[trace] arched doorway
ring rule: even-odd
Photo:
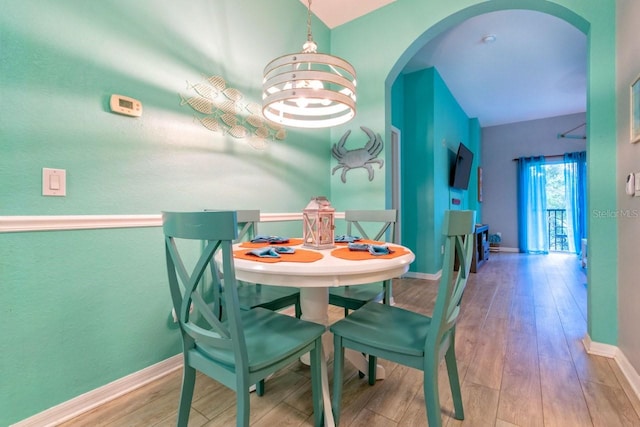
[[[428,28],[408,46],[395,63],[385,78],[385,117],[387,140],[391,140],[391,126],[398,127],[394,121],[393,98],[393,86],[409,59],[427,43],[443,32],[471,17],[499,10],[511,9],[512,5],[507,1],[495,1],[478,4],[452,14]],[[617,322],[614,315],[610,314],[616,310],[616,290],[603,285],[606,274],[615,272],[615,262],[611,266],[592,264],[589,273],[590,279],[589,300],[593,300],[594,296],[606,300],[606,309],[593,311],[590,303],[589,335],[598,335],[601,341],[615,343],[616,339]],[[596,138],[591,137],[596,127],[606,134],[615,135],[615,125],[612,112],[603,112],[602,104],[594,103],[594,87],[600,86],[601,78],[612,80],[613,71],[609,69],[603,73],[594,73],[594,44],[591,40],[589,44],[589,64],[590,74],[588,84],[590,91],[587,113],[587,120],[590,124],[588,145],[593,144]],[[592,39],[594,32],[590,24],[586,19],[572,11],[556,3],[544,2],[523,2],[520,7],[549,14],[565,21]],[[594,168],[594,161],[589,161],[588,165],[590,182],[603,178],[598,184],[599,189],[589,188],[591,201],[598,190],[601,196],[603,187],[609,188],[605,192],[612,190],[614,177],[602,169],[604,162]],[[615,224],[596,224],[594,233],[594,221],[589,221],[590,234],[594,234],[596,239],[604,233],[615,234]],[[615,149],[607,149],[604,160],[607,165],[615,164]],[[597,47],[595,56],[608,56],[601,47]],[[407,143],[407,137],[400,128],[401,141]],[[394,195],[387,191],[387,204],[389,205]],[[599,30],[613,32],[613,27]],[[592,211],[599,202],[589,205]],[[610,254],[615,258],[615,253]],[[611,204],[610,199],[606,203]]]

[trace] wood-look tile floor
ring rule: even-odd
[[[472,274],[464,296],[456,343],[465,414],[465,421],[454,420],[445,364],[441,364],[440,381],[443,426],[494,426],[498,427],[527,426],[564,427],[581,426],[640,426],[640,404],[613,359],[587,355],[582,344],[586,331],[586,276],[574,255],[533,256],[518,254],[501,253],[493,255],[477,274]],[[427,426],[421,372],[382,360],[388,377],[369,387],[366,378],[360,379],[354,368],[346,366],[341,425],[354,427]],[[174,426],[182,374],[178,371],[68,422],[63,426]],[[251,394],[251,426],[311,426],[310,382],[307,368],[298,361],[268,380],[264,397]],[[201,375],[197,379],[189,426],[235,426],[235,393]],[[394,299],[398,306],[430,314],[435,300],[436,282],[415,279],[399,279],[394,282]],[[331,307],[331,317],[342,317],[342,309]],[[329,376],[333,374],[329,360]]]

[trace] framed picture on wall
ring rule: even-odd
[[[635,143],[640,141],[640,76],[638,76],[635,81],[631,84],[630,109],[630,113],[631,143]]]

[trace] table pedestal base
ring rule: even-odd
[[[320,287],[302,287],[300,291],[301,319],[304,320],[328,326],[329,322],[328,311],[328,289]],[[329,358],[332,350],[332,339],[331,334],[325,333],[322,338],[325,357],[325,360]],[[309,355],[307,354],[300,359],[304,364],[309,365],[310,363]]]

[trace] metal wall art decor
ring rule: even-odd
[[[370,139],[363,148],[352,150],[345,149],[345,143],[352,130],[347,130],[338,143],[333,145],[332,150],[333,157],[338,161],[338,165],[332,169],[332,176],[337,170],[342,168],[341,179],[343,183],[346,183],[346,174],[349,170],[357,168],[367,168],[369,181],[372,181],[374,177],[374,171],[372,167],[374,163],[378,164],[380,170],[385,161],[375,158],[383,151],[383,144],[381,136],[377,134],[365,127],[360,127],[368,137]]]
[[[267,148],[269,140],[285,140],[287,130],[263,118],[261,105],[257,103],[246,100],[244,94],[235,88],[228,87],[224,77],[213,75],[200,82],[193,84],[187,81],[187,89],[193,91],[192,96],[184,96],[180,93],[181,105],[189,105],[193,110],[205,116],[196,115],[195,118],[206,128],[212,131],[230,135],[235,138],[246,139],[253,148],[260,150]]]

